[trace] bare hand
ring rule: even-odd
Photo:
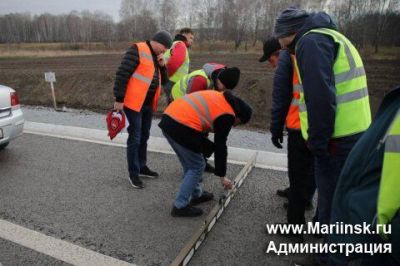
[[[229,190],[232,189],[233,186],[233,182],[229,179],[225,177],[221,177],[221,183],[225,190]]]
[[[164,56],[165,55],[161,54],[157,56],[158,63],[161,67],[165,66]]]
[[[123,110],[124,104],[119,102],[115,102],[114,105],[114,110],[121,111]]]

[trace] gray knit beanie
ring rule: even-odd
[[[298,32],[302,26],[303,26],[306,19],[309,15],[305,10],[299,9],[295,7],[290,7],[286,9],[281,13],[280,13],[276,20],[274,30],[274,36],[277,38],[281,38],[286,37]]]
[[[173,43],[171,34],[168,32],[164,30],[162,30],[157,32],[156,32],[151,39],[153,41],[155,41],[159,43],[164,45],[166,48],[170,49]]]

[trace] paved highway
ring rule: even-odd
[[[112,264],[129,262],[138,265],[169,265],[197,228],[202,223],[205,216],[193,219],[182,219],[172,218],[169,214],[175,194],[181,180],[181,169],[175,156],[158,153],[149,153],[149,166],[160,172],[160,179],[145,179],[146,190],[136,190],[131,188],[128,182],[124,148],[28,134],[24,134],[0,154],[0,262],[4,265],[67,265],[55,251],[42,247],[60,240],[64,242],[60,252],[83,259],[90,255],[98,260],[113,259]],[[192,265],[290,265],[292,257],[283,258],[264,254],[266,245],[271,239],[275,241],[286,241],[283,237],[265,235],[265,223],[285,222],[285,212],[282,207],[284,201],[275,195],[276,189],[287,185],[286,172],[261,169],[255,169],[248,177],[235,198],[191,262]],[[207,175],[204,182],[206,189],[212,191],[217,196],[224,194],[217,179],[212,175]],[[8,222],[24,228],[20,234],[14,232],[12,240],[3,239],[9,232],[15,230],[5,226]],[[228,175],[233,179],[242,167],[237,165],[228,165]],[[206,212],[212,208],[215,201],[203,205]],[[84,252],[78,253],[75,248],[83,248]],[[43,236],[36,239],[36,231]]]

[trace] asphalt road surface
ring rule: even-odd
[[[0,153],[0,218],[59,239],[65,240],[115,258],[140,265],[169,265],[196,228],[203,221],[204,217],[193,219],[178,219],[170,216],[170,212],[181,178],[181,168],[175,156],[156,153],[150,153],[148,159],[150,168],[156,169],[161,174],[158,179],[145,179],[146,190],[134,190],[128,182],[125,155],[123,148],[25,134],[10,145],[7,149]],[[223,192],[218,179],[208,174],[204,181],[206,188],[217,194]],[[242,167],[229,165],[228,175],[233,177]],[[4,266],[6,261],[10,261],[10,254],[0,252],[0,261]],[[38,256],[35,265],[43,265],[44,258]],[[207,213],[213,206],[212,202],[203,205]],[[18,249],[9,247],[11,253],[19,253]],[[51,260],[44,264],[53,264]]]
[[[194,256],[191,262],[195,266],[206,265],[257,265],[282,266],[293,265],[294,261],[308,262],[310,257],[300,254],[291,254],[287,256],[272,254],[266,254],[267,246],[271,240],[278,247],[280,243],[291,243],[290,239],[276,235],[267,235],[265,224],[269,224],[286,222],[286,212],[282,205],[285,201],[276,195],[276,189],[287,186],[286,172],[260,169],[254,169],[247,178],[245,183],[240,189],[229,207],[199,250]],[[313,210],[306,213],[308,221],[312,219]],[[307,236],[306,241],[313,242],[317,241],[311,237]]]
[[[181,169],[176,156],[158,153],[149,153],[148,158],[150,168],[156,169],[160,174],[159,179],[144,179],[146,187],[143,191],[134,189],[128,183],[124,148],[25,134],[0,153],[0,219],[8,221],[57,239],[61,239],[85,248],[120,260],[139,265],[169,265],[207,215],[197,218],[172,218],[169,213],[181,179]],[[270,240],[284,242],[286,238],[265,235],[265,223],[285,222],[285,212],[282,206],[284,200],[275,195],[276,189],[287,186],[287,173],[263,169],[255,169],[250,174],[229,207],[192,260],[190,265],[291,265],[291,261],[300,255],[284,257],[265,254],[266,245]],[[63,262],[25,247],[0,238],[0,264],[5,265],[68,265]],[[223,191],[217,178],[209,174],[204,179],[205,188],[217,196],[222,195]],[[241,169],[239,165],[228,165],[228,177],[234,178]],[[207,214],[216,201],[201,206]]]

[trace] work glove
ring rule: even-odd
[[[284,148],[282,147],[283,139],[283,133],[278,133],[280,134],[272,134],[271,140],[273,144],[276,148],[280,149]]]

